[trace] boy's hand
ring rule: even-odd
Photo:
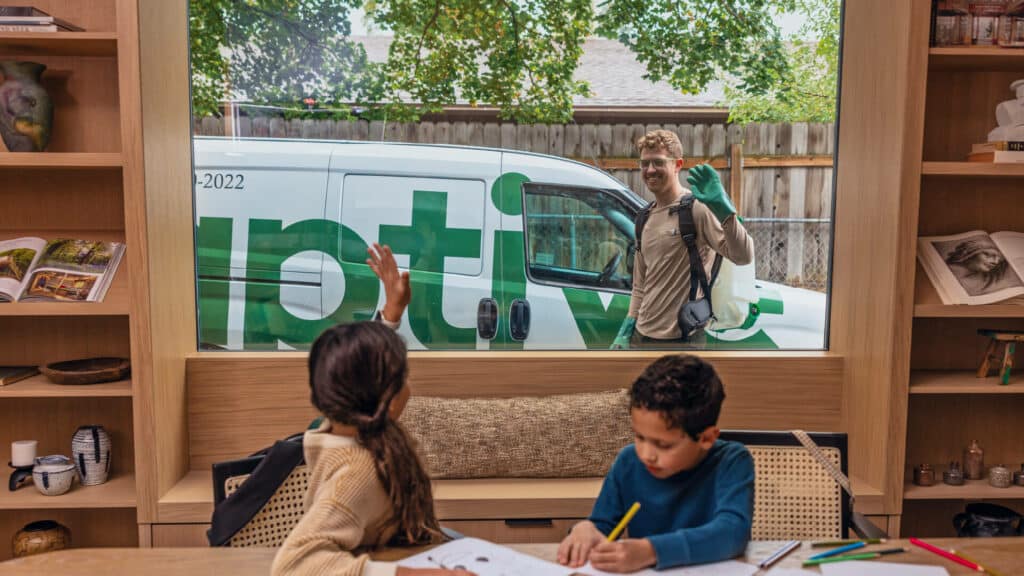
[[[646,539],[623,539],[613,542],[604,541],[600,543],[590,551],[590,561],[593,568],[604,571],[620,573],[633,572],[656,564],[657,556],[652,544]]]
[[[570,533],[561,543],[558,548],[557,559],[560,564],[572,567],[581,567],[587,562],[591,549],[605,539],[605,535],[600,532],[591,521],[582,521],[574,526]]]
[[[399,272],[397,265],[390,247],[375,242],[367,251],[370,257],[365,261],[382,282],[385,290],[385,303],[382,313],[383,319],[393,322],[399,322],[409,304],[411,297],[411,291],[408,272]]]

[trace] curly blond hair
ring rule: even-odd
[[[673,158],[683,158],[682,146],[678,137],[674,132],[667,130],[654,130],[646,134],[636,141],[637,153],[641,153],[645,150],[650,150],[654,151],[663,149]]]

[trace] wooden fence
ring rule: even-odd
[[[482,146],[529,151],[567,157],[601,166],[637,193],[651,200],[640,175],[634,141],[649,130],[668,129],[678,133],[689,166],[709,160],[720,172],[723,181],[755,239],[758,278],[822,290],[826,287],[831,242],[832,184],[832,157],[835,149],[834,124],[638,124],[517,125],[512,123],[444,122],[399,123],[302,119],[206,117],[196,120],[194,130],[196,135],[436,143]]]

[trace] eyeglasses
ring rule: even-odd
[[[657,158],[644,159],[640,160],[640,165],[641,169],[646,169],[652,166],[659,169],[664,168],[674,161],[674,159],[661,157]]]

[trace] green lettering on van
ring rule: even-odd
[[[320,319],[312,320],[298,318],[282,306],[279,281],[282,264],[290,257],[304,251],[315,250],[337,259],[338,240],[353,244],[352,250],[366,249],[365,242],[354,232],[332,221],[319,219],[300,221],[283,228],[281,220],[252,219],[249,223],[249,240],[247,266],[248,271],[260,270],[265,282],[246,282],[244,322],[244,348],[275,348],[279,341],[297,348],[306,349],[323,330],[338,322],[369,319],[375,310],[379,294],[379,282],[367,266],[339,262],[345,277],[345,296],[339,308]]]
[[[613,294],[607,310],[602,302],[599,293],[594,291],[574,288],[562,288],[563,292],[569,305],[575,323],[585,343],[587,349],[607,349],[611,346],[620,326],[628,313],[630,297],[622,294]]]
[[[230,284],[222,279],[230,276],[230,263],[233,219],[227,218],[201,217],[196,229],[197,247],[197,274],[200,278],[198,285],[199,313],[198,317],[200,345],[213,345],[222,347],[227,345],[228,313],[230,298]],[[201,279],[205,276],[216,279]]]
[[[443,296],[444,262],[446,257],[480,258],[481,231],[477,229],[455,229],[446,227],[448,196],[447,192],[414,190],[411,226],[381,225],[379,229],[380,244],[389,245],[395,254],[409,254],[410,281],[413,285],[412,296],[407,316],[414,335],[427,347],[476,348],[476,328],[461,328],[450,325],[443,316],[442,302]]]

